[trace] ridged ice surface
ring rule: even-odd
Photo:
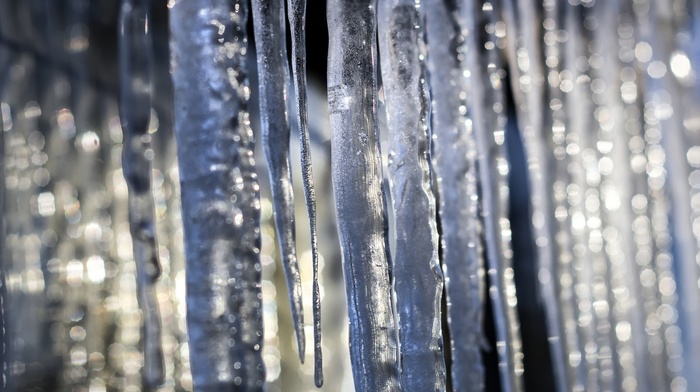
[[[397,335],[393,306],[385,202],[382,186],[382,168],[380,160],[375,107],[376,103],[376,45],[374,39],[376,32],[375,2],[371,0],[356,1],[335,0],[328,3],[329,48],[328,71],[328,96],[330,116],[333,187],[336,201],[336,210],[343,263],[350,325],[349,338],[355,390],[400,391]]]
[[[444,270],[452,363],[451,377],[455,390],[466,391],[478,391],[484,388],[484,368],[481,357],[483,306],[483,261],[481,249],[477,180],[477,149],[474,131],[474,120],[468,101],[473,98],[474,90],[466,56],[471,49],[465,42],[467,34],[473,34],[466,19],[473,11],[463,4],[449,0],[430,0],[425,2],[426,10],[426,29],[429,46],[427,63],[431,78],[433,147],[432,163],[436,179],[439,204],[438,208],[441,228],[442,266]]]
[[[287,88],[289,76],[285,35],[284,1],[280,0],[265,0],[251,3],[258,65],[262,142],[266,157],[270,179],[270,183],[280,252],[287,282],[287,288],[297,342],[297,349],[302,362],[304,357],[305,345],[304,320],[301,281],[297,257],[294,212],[294,198],[289,154],[290,144],[290,129],[286,108]]]
[[[320,388],[323,382],[321,334],[321,301],[319,285],[319,259],[317,225],[316,208],[316,194],[313,177],[311,155],[307,100],[306,57],[306,35],[305,31],[306,17],[306,0],[287,0],[288,16],[291,31],[292,55],[292,67],[296,101],[297,119],[300,136],[300,148],[303,184],[307,211],[310,224],[310,230],[312,269],[313,278],[312,285],[313,320],[314,342],[314,375],[315,385]]]
[[[178,147],[186,259],[189,348],[194,387],[205,392],[230,390],[253,391],[263,390],[265,371],[262,359],[262,310],[260,248],[260,200],[253,155],[254,140],[247,105],[250,93],[246,71],[247,43],[245,29],[247,18],[246,2],[231,3],[223,0],[212,3],[208,1],[179,1],[170,8],[172,67],[174,89],[175,131]]]
[[[400,348],[401,388],[408,391],[445,391],[446,376],[441,317],[441,305],[443,285],[443,276],[438,256],[438,243],[435,200],[431,186],[430,159],[430,106],[425,58],[426,53],[423,16],[419,4],[414,0],[381,1],[378,10],[379,42],[383,86],[389,134],[389,157],[388,168],[396,228],[396,250],[393,258],[394,288],[396,295]]]
[[[331,51],[325,53],[318,3],[307,9],[305,0],[265,0],[252,3],[255,45],[248,45],[248,2],[223,0],[1,0],[0,5],[0,230],[0,356],[3,391],[214,391],[310,391],[316,384],[333,391],[695,391],[700,389],[700,288],[700,87],[700,3],[696,0],[420,0],[333,0],[326,6]],[[310,230],[294,230],[295,207],[309,215]],[[298,356],[313,349],[315,359],[299,365]],[[318,74],[327,61],[328,85]]]

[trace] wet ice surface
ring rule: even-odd
[[[435,200],[431,187],[429,154],[430,136],[428,84],[425,61],[426,51],[420,2],[396,0],[380,2],[378,10],[379,44],[389,136],[389,148],[388,176],[390,180],[396,230],[396,248],[393,260],[394,288],[396,295],[400,348],[401,376],[401,389],[414,391],[445,391],[445,369],[440,310],[443,286],[443,276],[438,257],[438,243]]]
[[[219,391],[234,389],[248,391],[263,390],[265,371],[261,355],[263,341],[260,248],[260,200],[253,155],[254,142],[247,105],[250,93],[245,65],[247,50],[245,27],[247,19],[247,6],[245,2],[230,3],[222,0],[213,3],[209,1],[179,2],[171,6],[172,57],[175,117],[175,133],[178,144],[179,173],[182,190],[183,221],[187,267],[187,290],[189,346],[194,386],[203,390]]]
[[[483,390],[497,381],[503,390],[519,390],[555,375],[557,390],[696,390],[698,382],[698,245],[700,241],[700,174],[697,4],[689,1],[517,1],[333,2],[328,7],[332,40],[328,95],[332,138],[326,137],[326,103],[306,99],[305,1],[290,1],[288,17],[292,28],[294,88],[286,88],[284,3],[268,1],[253,3],[260,87],[250,90],[245,81],[254,58],[245,36],[245,3],[172,1],[151,4],[162,11],[146,26],[141,1],[125,1],[125,29],[119,31],[117,2],[6,0],[0,3],[0,113],[2,117],[5,250],[2,266],[3,382],[11,389],[60,390],[145,390],[163,381],[163,390],[243,390],[295,390],[321,384],[319,307],[323,298],[327,389],[352,390],[352,377],[346,358],[349,339],[356,390],[444,390]],[[506,206],[511,196],[530,199],[537,263],[537,293],[514,289],[512,264],[528,259],[511,251],[511,231]],[[503,151],[509,86],[514,96],[517,122],[525,140],[532,194],[507,188],[506,177],[513,175]],[[285,101],[294,92],[300,131],[301,168],[312,232],[301,231],[295,252],[290,168],[297,165],[295,140],[291,142]],[[552,368],[521,352],[517,309],[525,322],[538,295],[547,310],[547,340],[523,336],[531,350],[551,348]],[[262,104],[261,139],[267,155],[274,198],[260,200],[252,157],[255,98]],[[385,179],[378,149],[375,77],[379,66],[388,120],[388,162]],[[330,193],[328,170],[332,170],[347,285],[343,287],[330,196],[320,197],[316,216],[309,158],[313,147],[318,194]],[[173,39],[176,98],[172,108],[166,52],[148,49],[147,26],[156,47]],[[303,334],[314,334],[315,363],[300,366],[293,356],[305,353]],[[441,284],[445,275],[449,325],[440,326]],[[181,160],[177,169],[171,132],[173,108]],[[170,7],[173,34],[156,27]],[[387,220],[383,192],[391,191],[393,220]],[[303,325],[302,303],[315,314],[313,324]],[[288,273],[287,287],[274,261],[279,254]],[[350,324],[344,317],[342,289],[348,289]],[[178,183],[183,182],[184,254]],[[379,52],[374,41],[374,12],[378,12]],[[283,291],[289,291],[294,316],[288,316]],[[184,318],[189,294],[189,342]],[[389,242],[395,241],[395,257],[388,256]],[[317,284],[325,265],[324,288]],[[275,241],[273,202],[279,238]],[[151,75],[147,63],[159,64]]]
[[[155,387],[163,383],[164,379],[161,321],[154,285],[161,274],[161,267],[158,259],[153,197],[151,190],[151,161],[153,157],[153,151],[150,146],[149,122],[151,115],[151,83],[152,35],[148,33],[147,27],[150,17],[150,1],[144,0],[124,1],[121,8],[120,24],[120,111],[121,123],[124,131],[123,170],[129,190],[129,223],[137,269],[138,300],[145,319],[143,324],[144,384],[149,387]]]
[[[310,224],[311,250],[313,276],[312,291],[314,343],[314,379],[316,387],[321,387],[323,382],[321,334],[321,302],[319,284],[319,259],[316,208],[316,193],[313,178],[308,118],[306,68],[306,36],[305,32],[306,14],[306,0],[288,0],[288,17],[291,30],[292,42],[292,67],[295,90],[297,117],[297,124],[299,128],[302,172],[302,176],[307,212]]]
[[[468,99],[474,91],[465,52],[470,50],[465,43],[466,34],[472,33],[465,16],[473,12],[465,6],[452,1],[432,0],[426,2],[426,25],[427,39],[430,43],[427,62],[432,84],[433,169],[437,180],[438,208],[442,233],[442,267],[444,272],[447,300],[447,313],[451,343],[452,368],[451,377],[455,390],[477,391],[484,389],[484,369],[481,357],[483,305],[483,261],[481,248],[477,180],[477,151],[472,114],[469,110]]]
[[[294,211],[294,199],[289,155],[290,141],[290,129],[286,109],[287,85],[289,74],[287,62],[285,34],[284,2],[279,0],[252,2],[258,66],[258,78],[259,82],[262,141],[267,161],[275,213],[275,222],[282,261],[284,267],[296,338],[299,357],[303,362],[305,346],[304,320],[301,281],[297,259]]]
[[[376,95],[376,45],[374,40],[376,29],[375,3],[370,0],[357,1],[335,0],[328,3],[329,49],[328,72],[328,93],[330,116],[333,184],[342,254],[350,322],[350,351],[356,390],[391,391],[400,390],[396,325],[392,303],[390,264],[386,215],[379,150],[375,107]]]

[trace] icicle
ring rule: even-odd
[[[504,3],[506,25],[511,27],[509,50],[511,79],[517,81],[513,87],[521,132],[523,136],[528,163],[529,180],[531,184],[532,221],[540,291],[546,313],[547,333],[552,360],[555,385],[558,391],[572,390],[572,382],[567,367],[568,359],[565,344],[564,324],[561,313],[557,283],[558,274],[554,249],[554,226],[551,201],[552,157],[548,150],[547,132],[552,130],[552,114],[549,108],[550,104],[546,86],[545,66],[540,33],[542,6],[536,2],[507,0]]]
[[[605,243],[604,249],[609,265],[609,292],[611,329],[609,339],[614,354],[612,367],[617,373],[616,388],[623,390],[649,391],[668,389],[664,368],[667,361],[663,351],[663,331],[651,321],[656,319],[659,309],[658,283],[652,264],[644,261],[653,254],[650,227],[642,228],[649,221],[646,208],[638,209],[638,200],[649,193],[647,173],[635,164],[634,153],[629,149],[637,144],[639,128],[625,126],[626,102],[636,106],[637,94],[629,95],[630,87],[641,90],[642,84],[634,85],[639,80],[628,63],[630,52],[623,40],[610,40],[611,36],[625,36],[629,43],[633,31],[621,9],[627,6],[611,2],[604,2],[583,8],[583,28],[593,40],[586,44],[591,53],[589,75],[592,81],[590,89],[594,106],[590,119],[595,119],[594,125],[597,132],[594,140],[599,159],[596,165],[601,177],[599,188],[601,229]],[[579,107],[574,101],[571,107]]]
[[[143,378],[145,387],[153,388],[164,382],[164,367],[163,350],[161,342],[161,327],[160,314],[154,286],[161,273],[161,268],[158,257],[153,198],[151,188],[151,164],[153,151],[150,147],[151,136],[148,132],[151,108],[152,35],[149,31],[150,8],[151,4],[150,0],[124,0],[121,5],[119,54],[120,68],[120,114],[124,135],[123,160],[123,170],[129,190],[129,223],[137,269],[137,286],[139,303],[144,317],[143,328],[143,341],[144,359]]]
[[[590,140],[594,136],[589,120],[591,109],[588,75],[578,70],[583,68],[588,58],[587,46],[588,40],[579,27],[581,23],[578,7],[554,1],[546,1],[544,5],[543,36],[544,64],[547,76],[546,101],[551,122],[548,129],[543,129],[543,138],[549,151],[551,172],[550,182],[552,210],[548,212],[554,220],[553,237],[556,266],[556,277],[561,317],[564,328],[562,345],[565,350],[566,366],[573,390],[597,389],[600,376],[599,361],[604,358],[598,352],[603,347],[610,348],[603,335],[603,341],[598,341],[596,318],[601,313],[598,308],[594,313],[592,304],[607,305],[605,274],[607,270],[605,259],[600,256],[600,235],[592,235],[585,223],[588,216],[585,200],[595,197],[596,193],[588,179],[596,179],[594,173],[588,173],[587,169],[595,166],[595,153],[590,148]],[[609,325],[600,327],[600,331],[611,331]],[[595,246],[599,249],[595,252],[590,249]],[[607,322],[607,318],[603,317],[601,322]],[[598,283],[594,289],[592,282]]]
[[[209,391],[231,389],[246,391],[260,391],[264,388],[265,372],[261,354],[263,342],[259,219],[260,215],[259,187],[254,167],[253,149],[254,143],[247,106],[250,93],[246,69],[247,40],[246,35],[247,6],[245,1],[209,0],[172,2],[170,9],[172,71],[174,86],[175,131],[178,147],[179,173],[182,190],[182,209],[187,269],[187,315],[191,364],[195,389]]]
[[[262,0],[252,2],[256,50],[258,65],[262,140],[270,175],[270,184],[274,204],[275,224],[279,238],[281,258],[284,266],[292,317],[296,332],[298,353],[301,361],[304,361],[305,344],[304,320],[301,281],[295,247],[294,200],[289,155],[290,130],[286,109],[287,83],[289,77],[285,34],[284,4],[283,0]]]
[[[573,258],[572,268],[559,274],[562,290],[572,291],[582,297],[569,304],[578,316],[581,339],[571,342],[570,334],[577,332],[576,322],[568,311],[563,313],[567,339],[571,345],[567,347],[570,367],[575,377],[575,388],[587,389],[619,390],[620,369],[612,359],[618,347],[614,338],[615,324],[615,301],[612,290],[619,292],[628,288],[614,286],[616,266],[621,264],[619,251],[612,255],[607,251],[619,249],[614,237],[614,232],[604,220],[602,195],[606,188],[607,159],[602,156],[606,150],[604,145],[596,142],[603,133],[596,119],[601,117],[598,108],[601,80],[596,80],[595,69],[599,46],[592,36],[591,28],[595,22],[587,10],[591,3],[584,5],[563,5],[557,12],[564,15],[562,24],[568,33],[561,46],[562,64],[559,81],[550,78],[559,93],[563,110],[554,110],[553,137],[562,142],[554,151],[555,160],[564,161],[554,177],[554,184],[564,184],[558,190],[563,191],[570,218],[558,235],[565,232],[573,238],[573,244],[567,251]],[[553,60],[548,56],[547,64]]]
[[[483,219],[484,245],[490,284],[489,293],[493,306],[501,379],[501,386],[504,391],[522,391],[522,377],[523,369],[518,317],[515,306],[517,302],[511,261],[510,224],[508,217],[508,193],[507,182],[508,166],[505,156],[505,101],[502,89],[502,79],[505,75],[500,46],[504,47],[504,28],[500,19],[501,0],[467,2],[474,16],[468,17],[473,33],[466,38],[473,49],[467,56],[471,60],[469,69],[473,80],[484,82],[472,84],[472,98],[468,104],[473,113],[475,138],[478,148],[478,164],[481,195],[480,203]]]
[[[448,319],[451,342],[453,389],[461,391],[481,391],[484,386],[484,370],[480,353],[483,337],[481,328],[483,314],[482,300],[483,262],[481,255],[479,228],[476,161],[477,152],[473,127],[472,113],[468,111],[468,102],[474,92],[466,57],[472,49],[466,44],[467,34],[474,34],[466,19],[473,11],[461,3],[450,0],[431,0],[427,2],[427,39],[429,43],[428,68],[432,76],[431,89],[433,97],[433,166],[437,178],[440,220],[442,236],[441,241],[447,300]]]
[[[633,8],[638,21],[638,44],[635,49],[644,89],[644,115],[650,192],[658,204],[652,211],[651,222],[659,252],[654,259],[659,274],[659,288],[663,303],[655,321],[663,323],[665,350],[670,356],[667,366],[673,377],[671,384],[672,388],[700,390],[700,375],[696,372],[700,366],[700,333],[697,326],[700,322],[700,268],[698,264],[700,252],[698,229],[700,215],[697,210],[698,168],[697,148],[700,119],[698,112],[700,101],[697,84],[698,65],[691,62],[685,49],[696,50],[698,42],[693,43],[688,24],[689,11],[698,6],[697,1],[688,9],[688,1],[642,1]],[[667,294],[677,290],[678,308],[669,303]],[[679,317],[679,324],[684,327],[683,332],[671,322]],[[668,235],[673,235],[673,249],[668,242]],[[674,270],[679,278],[669,281]]]
[[[422,14],[417,0],[392,0],[379,2],[379,45],[390,142],[389,149],[389,174],[396,227],[396,253],[394,259],[394,284],[396,295],[400,345],[401,389],[408,391],[444,391],[446,386],[440,310],[443,285],[443,277],[438,258],[438,238],[435,217],[435,199],[432,193],[429,160],[429,114],[430,110],[425,62],[425,46]]]
[[[318,248],[316,218],[316,196],[314,187],[309,136],[307,103],[306,65],[305,24],[306,0],[287,0],[288,16],[292,38],[292,67],[296,98],[297,116],[300,135],[300,145],[302,169],[302,175],[306,204],[310,225],[310,230],[313,276],[313,290],[312,294],[313,310],[314,350],[314,379],[317,387],[321,387],[323,382],[321,334],[321,303],[318,270]]]
[[[13,386],[10,383],[10,364],[9,357],[10,353],[9,322],[8,312],[9,308],[8,293],[6,282],[6,273],[8,265],[6,258],[5,240],[6,236],[5,183],[5,133],[9,128],[9,106],[5,101],[4,97],[5,91],[9,81],[9,73],[12,57],[10,52],[5,48],[0,46],[0,390],[12,390]]]
[[[375,49],[376,22],[375,11],[376,3],[372,0],[331,0],[327,6],[329,31],[328,94],[330,115],[332,158],[332,174],[340,239],[343,257],[350,325],[350,346],[355,388],[362,391],[398,391],[400,387],[395,323],[392,305],[390,259],[388,252],[386,215],[379,150],[375,102],[376,98]]]

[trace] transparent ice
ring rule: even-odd
[[[435,199],[431,185],[430,156],[430,106],[426,65],[426,51],[424,31],[424,19],[419,2],[398,0],[380,2],[378,10],[379,44],[389,139],[388,174],[392,196],[396,241],[393,267],[400,346],[401,386],[402,390],[426,391],[445,390],[446,376],[440,307],[443,288],[443,276],[438,256],[438,242]]]
[[[178,0],[0,0],[1,251],[0,278],[2,390],[74,391],[309,390],[316,385],[332,391],[554,390],[559,391],[692,391],[700,389],[700,288],[700,172],[699,3],[695,0],[458,0],[333,0],[307,8],[306,1]],[[310,224],[296,227],[295,207],[306,210]],[[319,9],[326,11],[330,48],[320,45],[325,33]],[[315,360],[300,364],[298,358],[313,349]],[[248,6],[252,12],[252,36],[248,37]],[[295,202],[293,189],[306,195]]]

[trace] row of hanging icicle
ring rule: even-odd
[[[89,391],[190,390],[291,391],[308,389],[311,382],[327,390],[388,391],[480,391],[484,389],[582,391],[700,391],[700,2],[696,0],[328,0],[327,105],[307,81],[307,50],[321,50],[306,33],[306,0],[136,0],[0,0],[0,104],[2,135],[1,249],[2,383],[4,390]],[[302,184],[309,226],[295,233],[295,192]],[[527,226],[515,226],[517,200],[525,196]],[[534,269],[525,269],[522,251],[534,255]],[[286,25],[290,28],[292,54],[288,56]],[[522,142],[526,160],[512,152]],[[302,366],[289,358],[314,358]]]

